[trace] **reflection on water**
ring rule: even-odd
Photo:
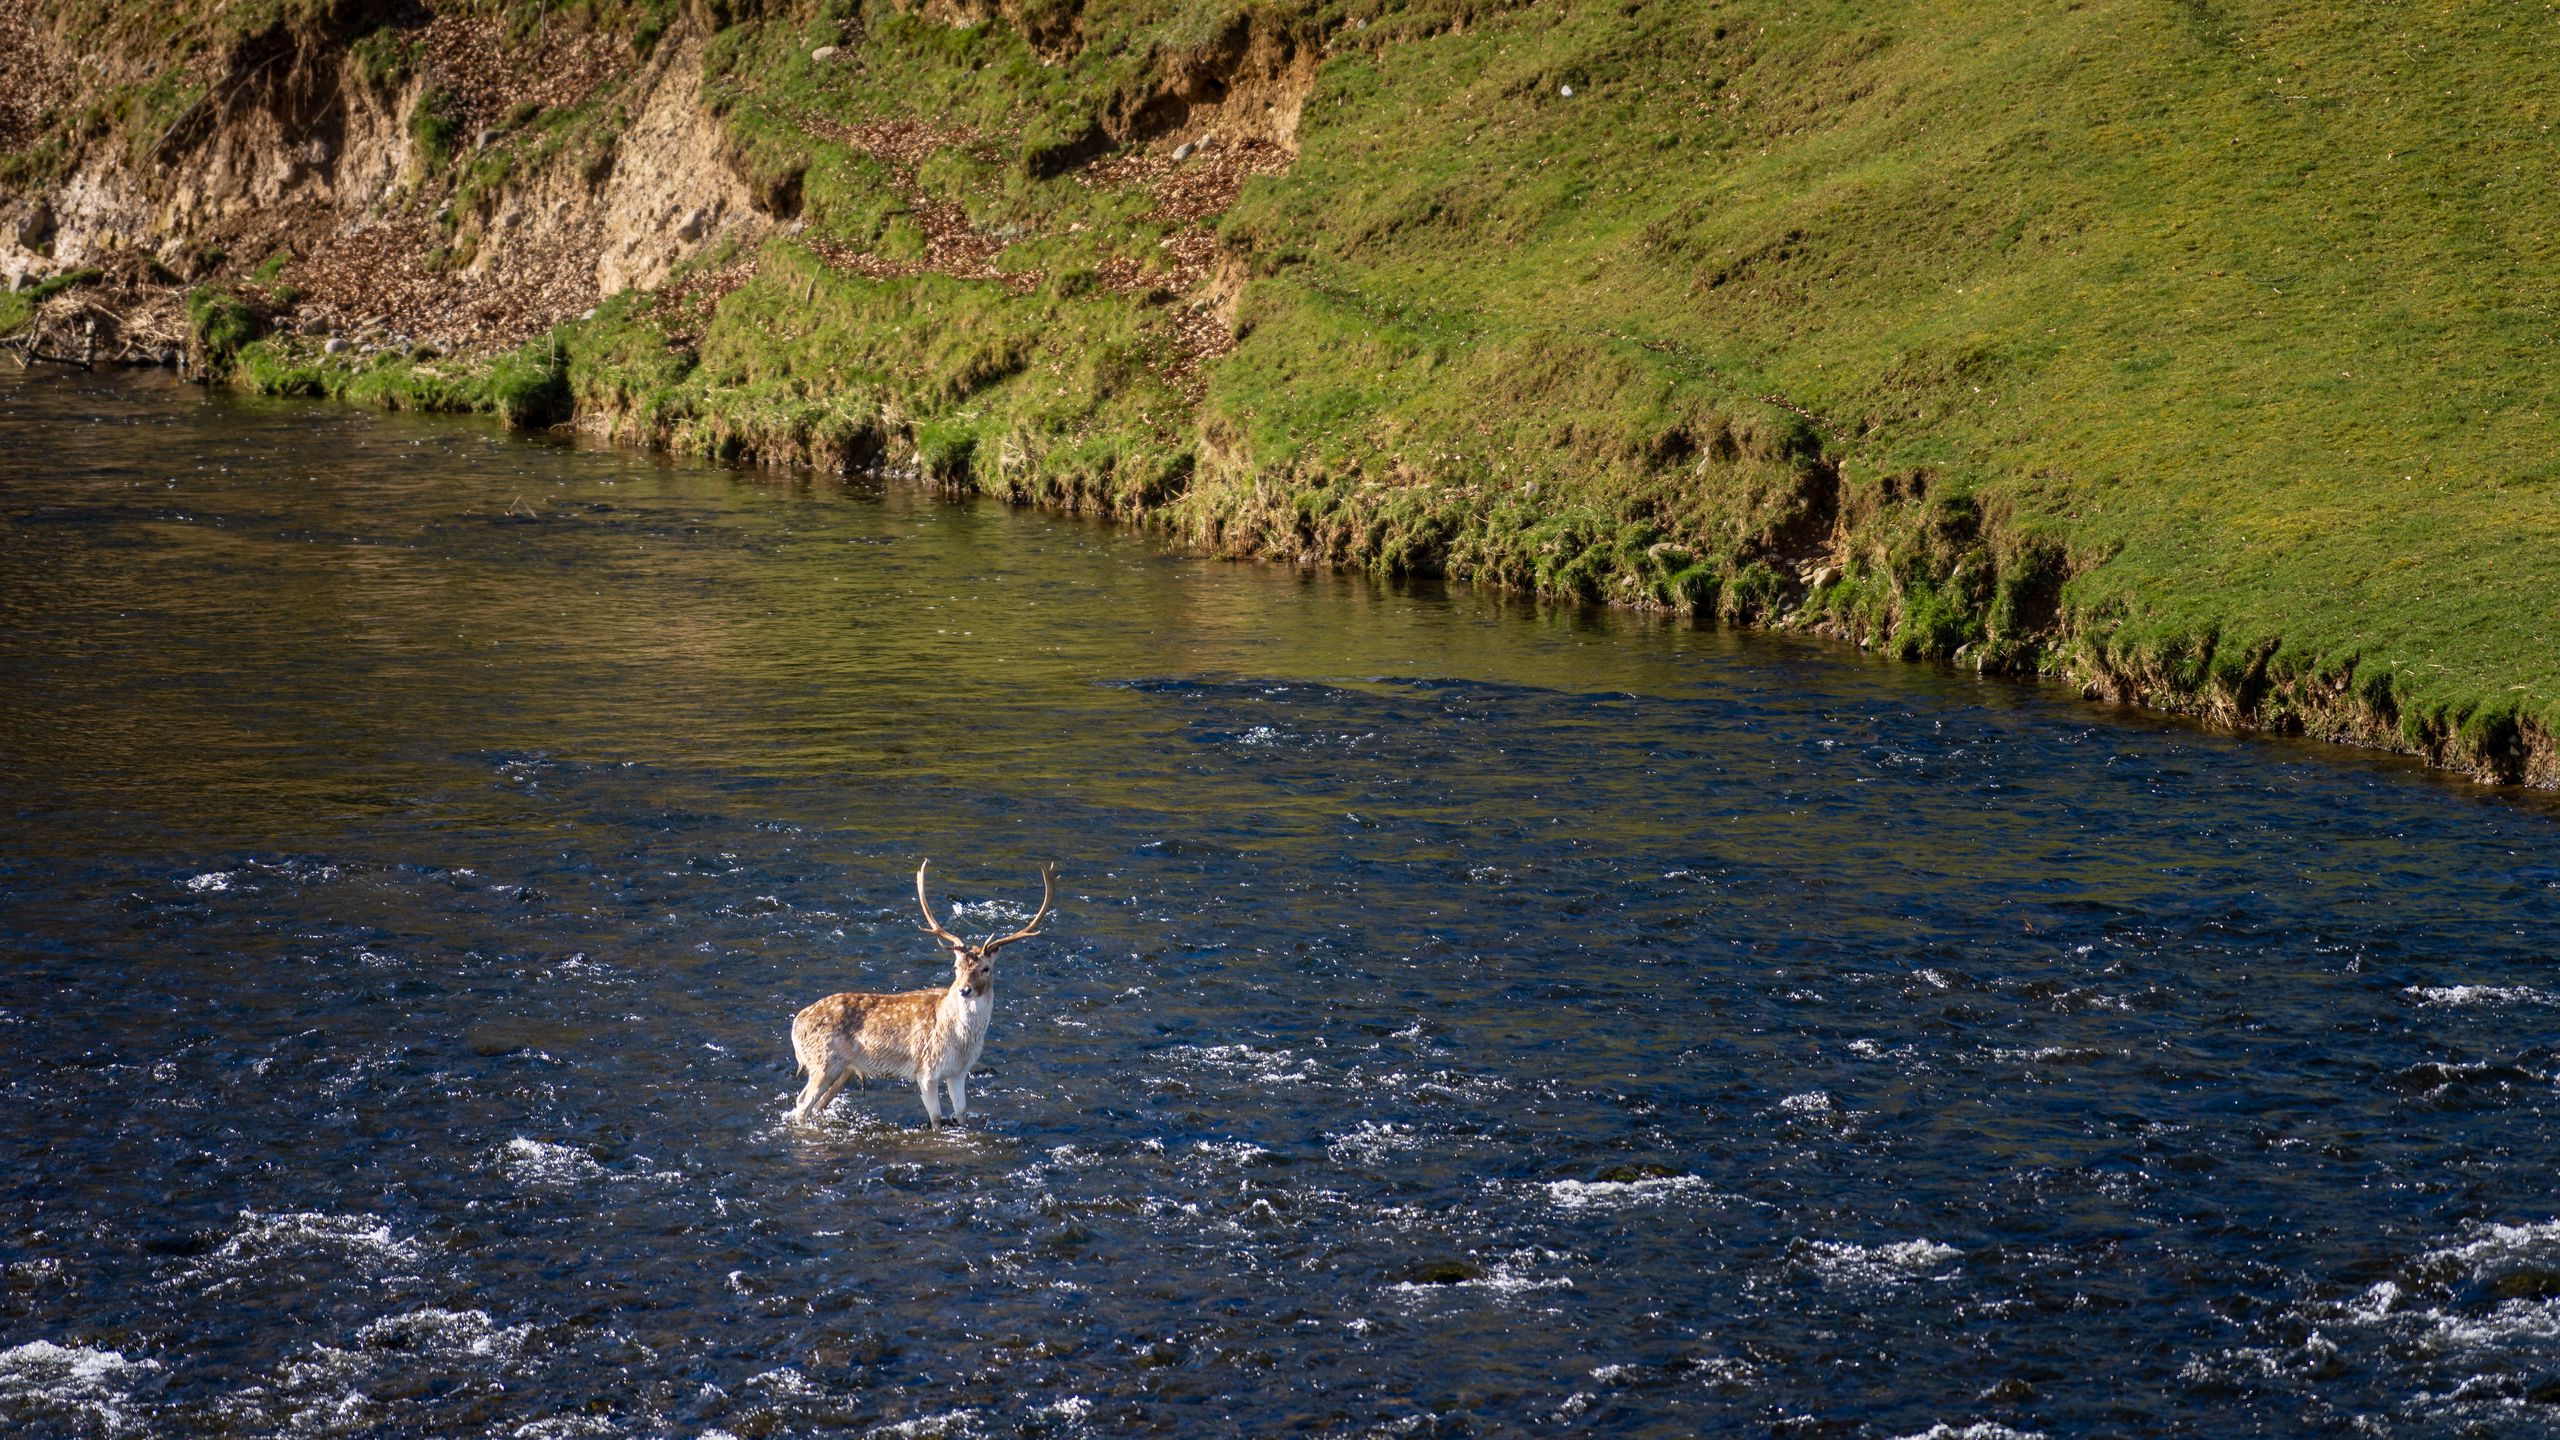
[[[1790,644],[1167,557],[1118,533],[1001,510],[497,437],[475,426],[210,397],[149,380],[0,375],[0,1038],[0,1419],[29,1434],[735,1435],[1492,1434],[2528,1433],[2560,1429],[2560,1202],[2552,1177],[2560,827],[2548,806],[2483,798],[2393,764],[2098,717],[2049,693]],[[1062,915],[1001,960],[997,1019],[965,1132],[924,1133],[902,1087],[850,1092],[821,1127],[788,1128],[790,1012],[827,991],[932,983],[906,883],[929,853],[974,930],[1019,924],[1038,860],[1062,861]]]

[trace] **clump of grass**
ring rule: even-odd
[[[414,174],[425,176],[440,172],[453,157],[461,137],[462,119],[455,109],[454,97],[446,90],[430,89],[421,93],[411,109],[407,124]]]
[[[359,79],[379,94],[388,95],[400,88],[413,74],[420,55],[419,37],[413,32],[390,25],[383,25],[357,38],[348,46]]]
[[[246,348],[259,339],[264,330],[264,317],[253,307],[236,295],[211,287],[200,287],[188,293],[186,311],[196,351],[202,363],[215,374],[228,369]]]

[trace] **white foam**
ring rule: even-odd
[[[1570,1276],[1534,1274],[1529,1267],[1540,1260],[1554,1261],[1566,1258],[1555,1252],[1521,1251],[1489,1266],[1482,1275],[1445,1282],[1399,1282],[1387,1288],[1392,1291],[1414,1297],[1457,1291],[1481,1291],[1506,1299],[1541,1291],[1576,1288]]]
[[[1924,1238],[1917,1239],[1869,1247],[1846,1242],[1822,1241],[1810,1242],[1805,1253],[1813,1267],[1828,1278],[1867,1284],[1896,1284],[1937,1274],[1962,1254],[1956,1247]]]
[[[1778,1107],[1782,1111],[1799,1114],[1818,1114],[1830,1112],[1833,1108],[1831,1097],[1824,1091],[1809,1091],[1787,1096],[1781,1100]]]
[[[1194,1153],[1238,1167],[1244,1166],[1271,1153],[1267,1148],[1250,1142],[1236,1141],[1196,1141],[1192,1147]]]
[[[1712,1193],[1703,1177],[1684,1174],[1622,1181],[1594,1181],[1558,1180],[1543,1184],[1550,1202],[1567,1211],[1631,1208],[1680,1197],[1703,1196]]]
[[[240,1211],[241,1226],[220,1247],[183,1271],[180,1278],[191,1282],[244,1275],[264,1270],[281,1258],[318,1253],[338,1255],[369,1269],[416,1262],[423,1255],[420,1246],[395,1234],[387,1223],[371,1215],[335,1215],[317,1212],[267,1213]]]
[[[2042,1432],[2024,1431],[1989,1421],[1978,1421],[1959,1427],[1940,1421],[1928,1430],[1897,1438],[1897,1440],[2046,1440]]]
[[[2347,1319],[2362,1323],[2377,1323],[2389,1315],[2403,1295],[2402,1287],[2388,1280],[2377,1283],[2344,1308]]]
[[[1315,1079],[1312,1067],[1294,1052],[1286,1049],[1262,1050],[1243,1043],[1212,1046],[1179,1046],[1166,1053],[1203,1067],[1233,1073],[1261,1084],[1302,1083]]]
[[[614,1423],[600,1416],[556,1416],[522,1424],[510,1433],[517,1440],[571,1440],[575,1437],[612,1435],[618,1432]],[[706,1433],[704,1440],[727,1432],[713,1431]]]
[[[1033,909],[1003,899],[991,898],[974,902],[953,902],[948,909],[953,921],[964,921],[985,926],[1003,926],[1018,927],[1029,922],[1035,913]]]
[[[603,1167],[582,1150],[571,1146],[518,1137],[510,1140],[500,1153],[498,1164],[504,1174],[521,1184],[568,1188],[605,1175]]]
[[[1991,1053],[1995,1059],[2006,1061],[2049,1062],[2060,1061],[2085,1062],[2108,1058],[2121,1053],[2095,1047],[2064,1045],[2048,1045],[2033,1047],[1993,1047]]]
[[[1448,1291],[1481,1290],[1507,1297],[1543,1290],[1575,1288],[1573,1280],[1565,1276],[1537,1277],[1507,1268],[1497,1268],[1481,1277],[1444,1283],[1398,1282],[1389,1289],[1411,1295],[1424,1295]]]
[[[126,1408],[132,1401],[131,1387],[145,1374],[162,1369],[158,1361],[130,1359],[115,1350],[63,1345],[38,1339],[0,1352],[0,1400],[40,1404],[57,1413],[67,1412],[110,1434],[120,1434],[136,1423]]]
[[[331,1401],[304,1407],[292,1413],[289,1430],[302,1433],[325,1429],[343,1429],[359,1425],[373,1402],[361,1390],[350,1390]]]
[[[780,1395],[796,1397],[812,1397],[821,1395],[825,1392],[794,1368],[785,1366],[751,1376],[744,1383],[748,1386],[767,1390]]]
[[[2461,1243],[2427,1252],[2423,1262],[2431,1268],[2456,1267],[2477,1282],[2488,1283],[2521,1269],[2560,1271],[2560,1219],[2516,1225],[2492,1224],[2473,1227],[2470,1238]]]
[[[1417,1148],[1423,1139],[1411,1126],[1392,1122],[1365,1121],[1352,1129],[1332,1138],[1328,1143],[1328,1154],[1338,1162],[1355,1162],[1371,1165],[1385,1164],[1390,1155]]]
[[[2560,1303],[2549,1300],[2505,1300],[2485,1316],[2470,1317],[2428,1312],[2432,1342],[2442,1349],[2480,1349],[2507,1346],[2517,1341],[2535,1341],[2537,1350],[2560,1338]]]
[[[2401,992],[2416,1004],[2455,1007],[2553,1003],[2554,996],[2530,986],[2494,986],[2463,984],[2446,986],[2409,986]]]
[[[936,1414],[921,1416],[909,1420],[876,1426],[864,1432],[866,1436],[887,1437],[891,1440],[943,1440],[947,1437],[964,1437],[983,1433],[978,1411],[969,1407]]]
[[[1759,1369],[1747,1360],[1728,1356],[1711,1356],[1692,1359],[1688,1365],[1689,1371],[1703,1377],[1707,1384],[1732,1388],[1744,1388],[1757,1381],[1760,1375]]]
[[[211,871],[191,876],[183,882],[184,888],[192,893],[205,894],[226,892],[231,888],[233,876],[231,872]]]
[[[359,1343],[371,1348],[454,1357],[475,1357],[509,1361],[519,1354],[533,1330],[530,1325],[499,1327],[485,1310],[457,1311],[431,1307],[371,1321],[356,1333]]]

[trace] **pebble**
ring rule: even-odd
[[[810,54],[810,58],[813,62],[824,63],[831,61],[839,52],[839,47],[828,45],[815,48]]]

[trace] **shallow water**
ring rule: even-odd
[[[0,1145],[0,1421],[27,1435],[1409,1435],[2560,1434],[2558,813],[2365,756],[2215,737],[2022,687],[1798,644],[1173,558],[1109,530],[875,486],[811,482],[496,436],[478,425],[211,397],[155,380],[0,374]],[[789,1014],[830,990],[934,984],[908,884],[928,853],[970,930],[1019,924],[1049,857],[1064,876],[1051,934],[1007,950],[968,1129],[928,1134],[910,1090],[851,1091],[818,1127],[787,1127]]]

